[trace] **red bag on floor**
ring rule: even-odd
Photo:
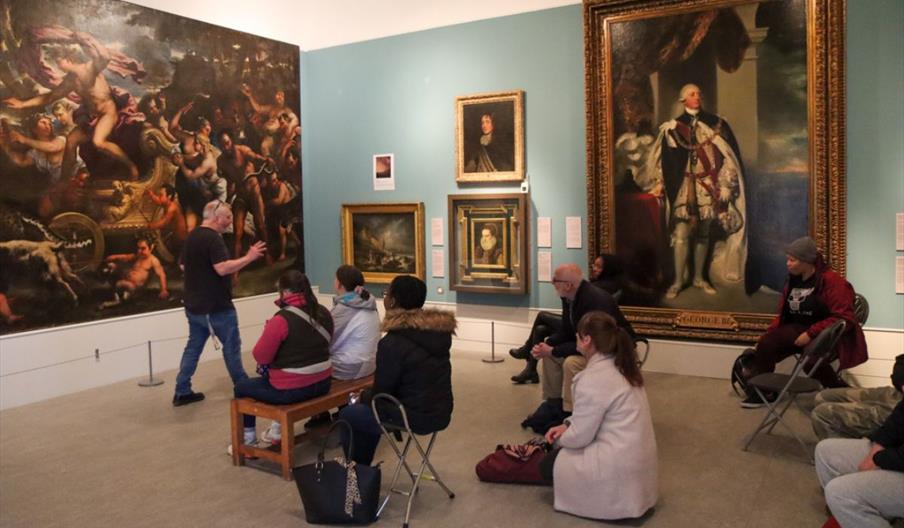
[[[825,523],[822,528],[841,528],[840,526],[834,517],[835,516],[830,516]]]
[[[506,445],[498,445],[495,451],[487,456],[477,464],[475,469],[479,480],[486,482],[532,484],[547,484],[542,478],[540,472],[540,463],[547,454],[548,445],[541,439],[534,439],[526,444]]]

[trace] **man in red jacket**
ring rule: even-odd
[[[786,250],[789,275],[781,299],[779,312],[757,344],[750,368],[745,368],[745,376],[750,377],[775,370],[776,363],[793,354],[800,353],[807,344],[820,333],[841,318],[846,322],[846,329],[837,347],[841,369],[848,369],[865,362],[868,358],[865,338],[854,313],[854,289],[848,282],[825,263],[813,240],[809,237],[802,237],[791,243]],[[826,388],[846,386],[829,364],[823,363],[812,375]],[[756,408],[765,405],[756,394],[750,394],[740,405],[745,408]]]

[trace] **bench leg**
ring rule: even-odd
[[[291,471],[294,465],[294,449],[295,445],[294,422],[289,422],[286,413],[280,419],[281,429],[282,457],[282,472],[284,480],[292,480],[292,476]]]
[[[238,409],[239,402],[234,398],[231,403],[231,433],[232,453],[233,465],[240,466],[244,465],[244,457],[241,452],[243,437],[243,417]]]

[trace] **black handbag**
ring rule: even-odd
[[[349,430],[349,453],[353,452],[353,431],[349,423],[343,420],[338,420],[332,424],[323,441],[315,463],[293,468],[293,475],[302,501],[307,522],[313,524],[368,524],[376,521],[381,482],[381,471],[379,467],[358,465],[351,461],[347,462],[341,457],[331,461],[324,461],[324,453],[327,439],[334,428],[341,424]]]

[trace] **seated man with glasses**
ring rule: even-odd
[[[574,263],[561,265],[556,268],[552,282],[557,294],[562,300],[562,324],[558,331],[533,346],[531,353],[540,362],[542,394],[548,405],[560,410],[564,417],[571,413],[573,406],[571,390],[573,377],[585,367],[586,361],[576,348],[576,324],[587,313],[594,311],[601,311],[613,317],[619,327],[624,329],[633,340],[636,336],[633,329],[620,310],[617,303],[609,293],[593,286],[583,278],[582,270]]]

